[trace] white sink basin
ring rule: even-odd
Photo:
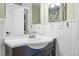
[[[45,36],[38,36],[35,38],[27,38],[29,37],[25,38],[4,38],[4,43],[10,47],[11,48],[22,46],[27,46],[34,49],[40,49],[46,46],[51,42],[53,41],[53,38]]]
[[[53,39],[51,37],[43,36],[37,36],[39,37],[28,39],[30,40],[27,40],[28,45],[30,48],[39,49],[43,48],[49,44],[51,42],[52,42]]]

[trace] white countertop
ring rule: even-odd
[[[4,43],[11,48],[22,46],[24,46],[30,44],[37,44],[46,43],[50,40],[52,42],[54,37],[52,38],[48,36],[44,36],[46,37],[42,36],[40,37],[45,37],[41,40],[38,39],[40,38],[36,39],[29,39],[28,37],[24,38],[23,37],[17,38],[18,37],[14,38],[8,37],[4,38]],[[50,39],[48,41],[45,39]]]

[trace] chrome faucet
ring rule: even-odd
[[[30,32],[30,34],[29,38],[35,38],[36,37],[35,33],[36,35],[36,31],[32,31],[34,32]]]

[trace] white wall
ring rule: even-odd
[[[78,40],[77,42],[78,44],[78,50],[79,48],[79,2],[77,8],[78,12],[76,13],[78,13],[76,19],[77,17],[77,25],[78,37],[77,36]],[[79,49],[78,51],[78,56],[79,54]]]
[[[0,17],[0,56],[4,56],[5,54],[5,47],[3,39],[3,35],[4,27],[4,20],[6,19],[1,19]]]
[[[59,22],[51,23],[51,33],[52,31],[51,36],[55,35],[53,36],[56,36],[57,40],[57,55],[64,56],[75,56],[79,55],[79,51],[78,53],[79,49],[79,45],[78,41],[79,43],[78,36],[78,30],[79,24],[78,26],[79,22],[77,22],[78,18],[76,17],[78,17],[77,12],[79,15],[77,7],[77,4],[75,4],[75,11],[74,9],[75,13],[74,18],[68,19],[69,21],[63,22]],[[69,27],[67,27],[67,22],[69,23]],[[71,17],[70,14],[69,16]],[[72,5],[74,5],[73,3]],[[49,31],[48,33],[50,33]],[[70,21],[70,20],[71,20],[72,21]],[[47,29],[47,31],[48,31],[48,30]]]
[[[40,35],[45,35],[45,25],[43,24],[33,24],[33,30],[36,31],[37,34]]]
[[[58,28],[57,28],[55,33],[56,33],[56,36],[57,36],[57,44],[58,44],[58,48],[57,49],[59,49],[59,54],[60,56],[77,56],[78,54],[77,51],[78,51],[78,45],[77,45],[78,43],[77,43],[77,23],[74,22],[71,22],[69,23],[69,27],[67,27],[66,23],[58,23]],[[62,26],[62,25],[64,25]],[[60,27],[61,26],[61,27]],[[53,30],[53,29],[52,30]],[[57,33],[56,33],[57,32]]]
[[[5,46],[3,42],[3,31],[4,33],[3,29],[4,31],[4,27],[5,15],[5,4],[4,3],[0,3],[0,56],[4,56],[5,54]]]
[[[77,20],[75,18],[76,14],[77,6],[78,3],[67,3],[67,20]],[[73,9],[73,7],[74,7],[74,8]]]
[[[77,4],[68,4],[68,6],[72,6],[74,5],[75,6],[74,11],[73,13],[75,14],[71,14],[71,11],[69,15],[69,10],[70,11],[72,9],[68,10],[68,15],[70,16],[68,16],[67,20],[69,21],[66,22],[62,22],[62,23],[60,21],[60,24],[57,25],[59,25],[58,27],[59,27],[57,30],[57,36],[56,34],[57,38],[57,45],[58,43],[57,50],[58,48],[57,53],[58,51],[57,55],[64,56],[79,56],[79,46],[78,41],[79,43],[78,36],[78,32],[79,34],[78,29],[79,25],[77,24],[79,24],[78,20],[78,16],[79,12],[78,14],[78,8],[77,10],[78,6]],[[66,26],[66,23],[68,22],[69,23],[69,27]],[[62,27],[64,28],[60,28],[60,25],[61,24],[64,26]],[[74,7],[70,7],[72,8]],[[74,16],[73,17],[73,15],[74,15]],[[72,16],[72,17],[71,18],[71,16]],[[54,30],[54,29],[53,28],[53,30]]]

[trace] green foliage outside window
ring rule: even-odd
[[[53,8],[49,8],[49,22],[54,22],[59,21],[59,7],[57,6]]]
[[[48,16],[49,20],[47,21],[52,22],[57,22],[66,20],[66,10],[65,5],[67,4],[62,3],[58,5],[53,3],[52,2],[49,6],[49,8],[48,12],[49,12]],[[60,17],[60,15],[61,15],[61,16]]]

